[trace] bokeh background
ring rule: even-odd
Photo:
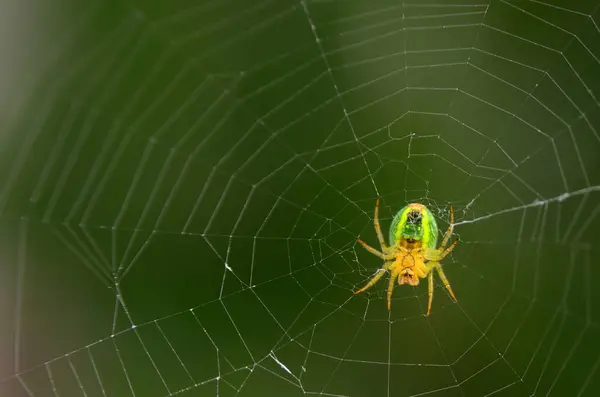
[[[600,304],[597,236],[600,231],[600,1],[383,1],[334,0],[57,2],[3,1],[0,18],[0,396],[54,397],[187,396],[597,396],[600,389]],[[454,238],[461,242],[443,264],[459,302],[452,302],[437,278],[432,313],[426,318],[427,285],[396,287],[390,313],[385,304],[386,277],[364,294],[353,295],[383,263],[356,243],[356,235],[376,246],[372,214],[377,196],[382,198],[381,219],[386,232],[395,213],[409,202],[422,202],[434,212],[441,230],[447,229],[450,202],[456,209]]]

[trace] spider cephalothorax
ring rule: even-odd
[[[381,252],[373,248],[358,238],[358,242],[370,252],[385,260],[385,264],[369,282],[354,294],[359,294],[374,285],[383,275],[387,270],[391,273],[387,294],[389,311],[391,307],[391,298],[396,278],[399,285],[406,284],[417,286],[420,278],[428,277],[429,295],[427,315],[430,313],[433,295],[433,268],[437,272],[452,298],[456,301],[456,298],[442,269],[440,261],[453,250],[458,241],[454,241],[449,247],[445,248],[452,233],[454,218],[453,206],[450,206],[450,225],[439,248],[435,248],[437,244],[438,228],[433,214],[423,205],[416,203],[410,204],[400,210],[393,219],[389,234],[390,246],[387,245],[381,231],[378,215],[379,199],[377,199],[374,218],[375,230],[383,252]]]

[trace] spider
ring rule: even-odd
[[[454,222],[454,213],[452,205],[450,205],[450,225],[443,238],[441,245],[436,249],[438,233],[438,228],[433,214],[422,204],[412,203],[401,209],[393,218],[389,233],[390,247],[386,243],[379,222],[378,214],[379,204],[379,198],[377,198],[374,215],[374,226],[382,251],[376,249],[370,246],[358,237],[357,241],[370,252],[385,261],[384,265],[364,287],[354,293],[359,294],[374,285],[388,270],[391,274],[387,292],[387,302],[388,312],[391,308],[391,300],[394,284],[397,278],[399,285],[406,284],[417,286],[421,278],[428,277],[428,305],[426,317],[430,314],[433,296],[433,270],[435,269],[455,303],[457,300],[443,271],[440,262],[445,257],[452,251],[459,240],[454,241],[450,246],[446,247],[452,233]]]

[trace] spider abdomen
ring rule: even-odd
[[[389,238],[391,243],[406,240],[412,243],[419,242],[428,248],[435,248],[437,244],[438,227],[435,218],[429,209],[421,204],[415,203],[411,203],[400,210],[393,219],[391,224]]]

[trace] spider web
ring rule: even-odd
[[[132,1],[126,6],[95,5],[85,9],[70,7],[60,23],[48,23],[36,46],[19,56],[19,98],[4,106],[0,206],[2,273],[0,279],[0,395],[5,396],[485,396],[551,395],[594,396],[600,391],[599,294],[592,287],[599,253],[594,244],[599,228],[600,78],[599,2],[481,1],[266,1],[251,3],[231,0],[197,3],[182,1],[152,4]],[[450,202],[457,210],[453,238],[461,241],[442,264],[459,301],[454,304],[437,278],[432,313],[426,318],[427,285],[395,287],[391,313],[385,308],[386,277],[362,295],[353,295],[383,263],[356,243],[356,235],[377,247],[372,215],[377,196],[382,198],[380,215],[385,236],[394,213],[411,201],[430,207],[445,232]]]

